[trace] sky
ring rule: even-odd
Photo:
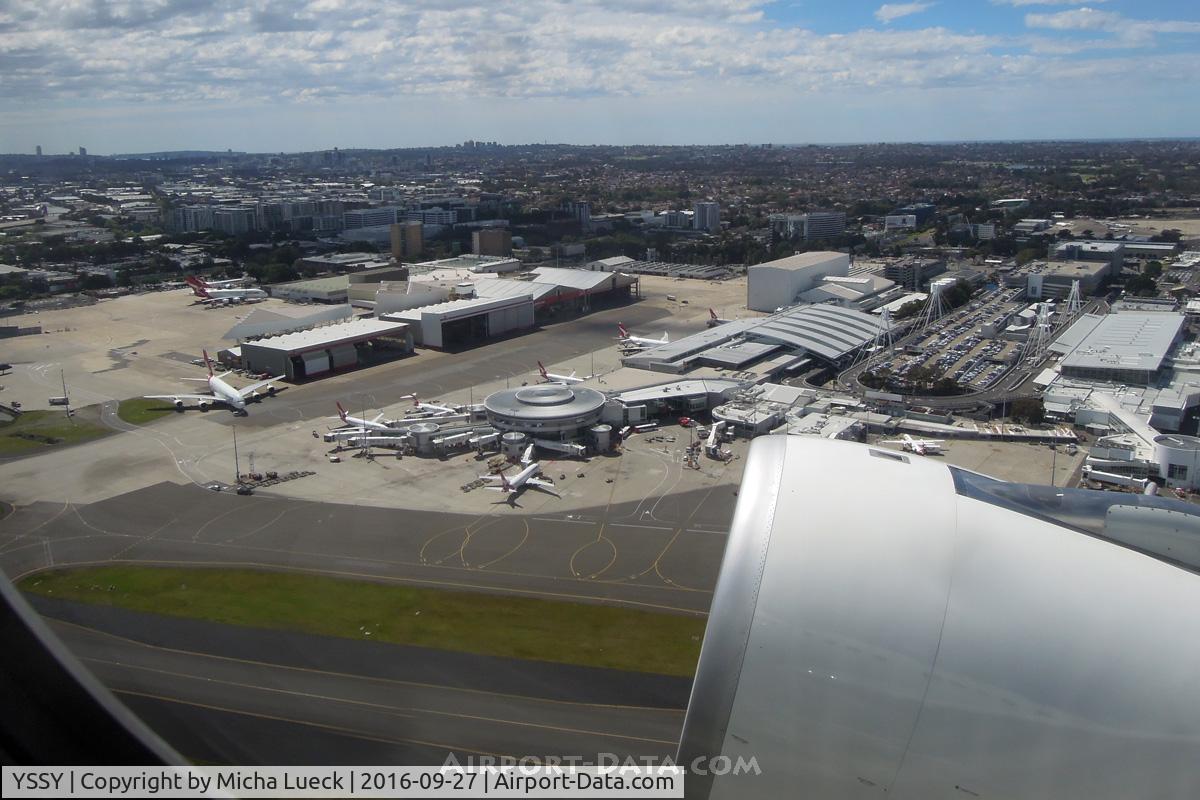
[[[194,149],[266,152],[443,145],[470,139],[520,143],[644,144],[802,143],[1200,136],[1200,3],[1195,0],[933,0],[882,3],[853,0],[571,0],[385,2],[381,0],[299,0],[243,3],[226,0],[0,0],[0,152],[66,152],[85,145],[92,154]]]

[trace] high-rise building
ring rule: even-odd
[[[79,155],[82,156],[87,156],[87,151],[85,147],[81,146],[79,148]]]
[[[693,226],[697,230],[712,232],[718,231],[720,227],[720,207],[717,202],[707,201],[702,201],[694,204]]]
[[[512,251],[512,238],[509,230],[498,228],[476,230],[472,235],[472,241],[473,253],[477,255],[502,256],[510,255]]]
[[[831,239],[842,235],[846,229],[846,212],[834,211],[817,211],[806,213],[805,218],[805,227],[804,236],[805,240]]]
[[[423,253],[423,225],[421,221],[408,220],[393,224],[390,228],[392,257],[398,261],[419,256]]]
[[[43,154],[41,145],[37,145],[36,148],[36,155],[40,157]]]

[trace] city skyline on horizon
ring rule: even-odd
[[[833,144],[1189,138],[1200,129],[1190,76],[1200,73],[1200,9],[1182,0],[983,0],[896,3],[735,0],[582,0],[567,19],[558,0],[483,7],[465,3],[437,9],[376,4],[365,0],[306,0],[283,7],[246,8],[229,0],[129,0],[115,5],[69,2],[52,6],[17,0],[0,13],[0,58],[7,74],[0,95],[11,108],[0,121],[0,151],[64,153],[82,144],[94,153],[224,150],[263,152],[426,147],[484,136],[502,142],[631,145],[703,145],[777,142]]]

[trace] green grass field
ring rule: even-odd
[[[590,604],[426,589],[298,574],[252,571],[115,566],[48,571],[24,579],[19,586],[24,591],[72,600],[216,622],[422,646],[482,654],[684,676],[693,676],[705,627],[704,619]]]
[[[100,437],[113,431],[89,418],[81,409],[78,415],[68,418],[62,410],[40,410],[28,411],[13,420],[3,419],[0,423],[0,457],[5,456],[23,455],[59,445],[72,444]]]
[[[146,424],[167,415],[175,413],[174,405],[168,401],[142,398],[132,398],[120,401],[118,409],[118,417],[125,422],[136,425]]]

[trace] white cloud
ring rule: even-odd
[[[1052,13],[1027,13],[1025,19],[1026,27],[1062,30],[1095,30],[1112,31],[1119,27],[1123,19],[1119,13],[1099,10],[1088,7]]]
[[[1053,13],[1028,13],[1025,17],[1026,27],[1060,31],[1097,31],[1113,35],[1113,44],[1128,47],[1143,47],[1152,45],[1159,34],[1200,34],[1200,22],[1177,20],[1138,20],[1129,18],[1117,13],[1084,7],[1077,9]]]
[[[1140,23],[1088,8],[1026,16],[1027,25],[1047,31],[1021,40],[928,27],[918,32],[868,29],[825,35],[766,21],[764,0],[586,0],[482,4],[474,0],[444,0],[436,5],[381,4],[373,0],[295,0],[284,5],[263,0],[0,0],[0,105],[25,108],[88,101],[171,105],[205,100],[254,104],[284,98],[304,103],[354,98],[374,102],[405,96],[469,101],[473,98],[528,99],[533,98],[730,97],[766,87],[800,95],[827,90],[921,90],[1016,83],[1060,70],[1065,56],[1096,49],[1096,57],[1071,62],[1072,69],[1105,73],[1115,54],[1079,44],[1055,31],[1094,30],[1117,42],[1119,26],[1150,36],[1187,23]],[[884,4],[876,14],[884,23],[925,9],[934,3]]]
[[[885,24],[889,24],[896,19],[920,13],[932,6],[934,2],[912,2],[908,3],[891,3],[885,4],[875,11],[874,15],[876,19]]]
[[[1109,0],[991,0],[994,5],[1006,5],[1018,7],[1035,6],[1052,6],[1075,5],[1082,5],[1086,3],[1103,3]]]

